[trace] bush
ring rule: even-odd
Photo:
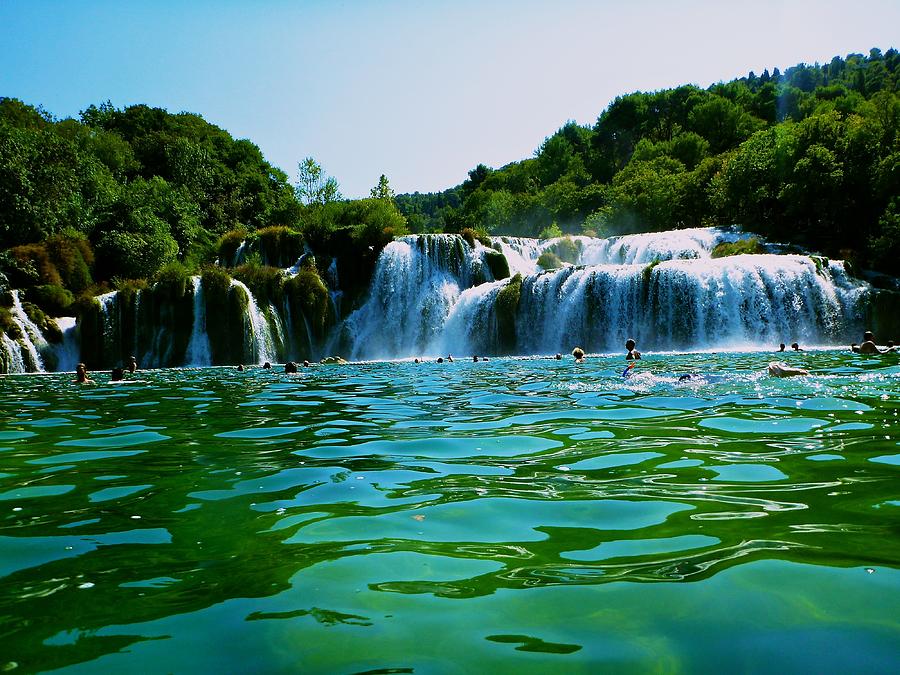
[[[556,255],[559,260],[572,264],[577,264],[580,259],[581,251],[583,247],[582,243],[567,236],[562,238],[546,250]]]
[[[43,244],[48,256],[55,266],[65,286],[75,293],[80,293],[92,285],[93,281],[91,270],[94,264],[94,252],[87,238],[79,232],[68,231],[63,233],[49,237]]]
[[[231,267],[234,262],[235,255],[242,242],[246,240],[248,236],[247,231],[242,228],[226,232],[219,240],[217,246],[217,251],[219,262],[222,266]]]
[[[754,237],[745,239],[741,239],[734,242],[721,242],[715,246],[711,254],[711,258],[718,258],[746,254],[756,254],[765,252],[765,247]]]
[[[283,290],[286,276],[282,269],[269,266],[250,264],[245,264],[233,269],[233,276],[245,284],[261,304],[273,301],[280,301],[283,296]]]
[[[74,301],[74,297],[72,293],[66,289],[59,286],[48,284],[28,288],[27,295],[28,300],[52,316],[63,316],[67,315]]]
[[[540,255],[536,264],[544,270],[553,270],[563,267],[563,261],[554,253],[548,250]]]
[[[191,274],[185,266],[177,262],[172,262],[161,269],[155,276],[155,291],[163,298],[174,300],[180,299],[187,295],[188,288],[192,286]],[[147,286],[145,282],[142,287],[140,282],[130,282],[135,291]]]
[[[162,231],[144,232],[128,232],[114,231],[103,234],[97,244],[97,251],[104,264],[108,279],[115,276],[126,277],[151,277],[168,264],[175,261],[178,251],[178,245],[171,235]]]
[[[273,226],[256,231],[252,237],[260,254],[263,264],[279,267],[285,267],[294,263],[304,253],[304,240],[302,234],[283,226]]]
[[[24,288],[41,283],[62,286],[63,282],[58,270],[51,260],[46,248],[41,244],[27,244],[12,248],[9,252],[13,259],[6,272],[13,287]]]

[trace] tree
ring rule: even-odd
[[[395,195],[389,184],[387,177],[383,173],[380,177],[377,185],[371,189],[370,194],[372,198],[385,200],[389,201],[393,201]]]
[[[298,179],[295,189],[296,196],[302,203],[308,206],[321,205],[339,201],[342,197],[339,191],[336,179],[324,174],[322,166],[311,157],[307,157],[298,164]]]

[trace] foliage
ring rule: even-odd
[[[544,270],[551,270],[558,269],[564,266],[563,262],[557,254],[551,251],[547,250],[540,255],[537,261],[537,265]]]
[[[756,254],[765,252],[765,248],[756,237],[751,237],[744,239],[739,239],[733,242],[721,242],[714,247],[711,253],[711,258],[718,258],[737,255],[748,254]]]
[[[540,145],[534,157],[494,169],[479,163],[463,183],[442,193],[400,195],[395,199],[413,227],[421,231],[440,229],[447,232],[481,228],[496,235],[543,236],[593,232],[600,236],[727,223],[776,239],[818,249],[829,255],[851,256],[866,265],[896,273],[895,208],[890,205],[900,194],[900,55],[894,48],[882,53],[874,48],[868,55],[852,54],[823,64],[803,65],[715,84],[705,90],[692,85],[654,92],[627,94],[613,101],[590,128],[568,122]]]
[[[69,291],[61,286],[48,284],[28,288],[27,296],[28,300],[38,306],[46,313],[52,316],[65,316],[69,312],[74,300],[73,294]]]

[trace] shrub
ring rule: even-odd
[[[160,270],[155,276],[155,291],[160,297],[172,300],[177,300],[182,298],[187,295],[189,287],[192,287],[191,275],[188,269],[180,263],[176,262],[171,262]],[[132,282],[134,290],[139,290],[141,287],[139,282]],[[145,283],[142,287],[147,287]]]
[[[556,254],[551,251],[547,250],[539,256],[536,264],[544,270],[551,270],[563,267],[563,261]]]
[[[222,266],[229,267],[233,265],[236,252],[242,243],[248,236],[247,230],[242,228],[226,232],[219,240],[217,246],[217,250],[219,262]]]
[[[581,251],[583,247],[582,243],[567,236],[560,239],[546,250],[553,253],[562,261],[572,264],[577,264],[580,259]]]
[[[256,244],[263,264],[281,267],[289,266],[300,257],[304,251],[304,240],[302,234],[283,226],[273,226],[258,230],[252,237]]]
[[[27,244],[12,248],[9,252],[14,261],[7,271],[9,280],[14,287],[23,288],[41,283],[62,286],[63,282],[58,270],[51,260],[46,248],[41,244]]]
[[[718,258],[736,255],[765,253],[765,248],[756,237],[751,237],[746,239],[741,239],[734,242],[721,242],[715,246],[711,254],[711,258]]]
[[[254,264],[246,264],[238,267],[233,270],[234,277],[246,284],[257,300],[261,302],[280,301],[283,296],[283,290],[286,276],[282,269],[274,267]]]
[[[53,262],[64,285],[73,292],[78,293],[90,287],[93,282],[91,271],[94,264],[94,252],[87,238],[80,233],[71,231],[49,237],[43,244],[51,261]]]
[[[63,316],[67,315],[74,301],[74,297],[72,293],[66,289],[59,286],[48,284],[28,288],[27,295],[28,300],[33,303],[47,313],[53,316]]]

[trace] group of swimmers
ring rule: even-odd
[[[110,381],[123,381],[126,371],[132,375],[138,368],[136,358],[133,354],[129,359],[129,363],[126,367],[118,366],[112,369],[110,373]],[[82,384],[92,384],[95,382],[90,377],[87,371],[86,364],[82,363],[78,363],[75,370],[76,376],[75,382]]]

